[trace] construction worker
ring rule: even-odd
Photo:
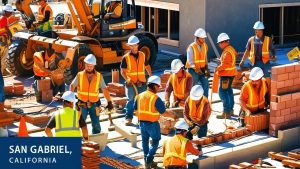
[[[209,86],[208,79],[210,75],[210,72],[208,68],[208,60],[207,55],[208,47],[206,43],[205,44],[206,33],[204,29],[200,28],[194,32],[195,39],[193,43],[191,43],[187,49],[187,58],[186,67],[189,73],[192,75],[193,79],[193,85],[202,85],[202,86],[204,90],[204,96],[208,98],[208,94]]]
[[[108,103],[107,107],[106,107],[110,112],[113,108],[113,106],[110,95],[106,87],[106,84],[103,77],[100,73],[95,70],[96,61],[96,57],[92,54],[90,54],[86,56],[84,60],[85,64],[85,70],[78,72],[77,76],[74,79],[71,84],[70,90],[74,92],[77,87],[78,99],[78,105],[80,108],[84,120],[86,120],[88,114],[90,116],[92,124],[92,134],[96,134],[101,132],[101,127],[99,121],[99,117],[101,110],[100,106],[101,104],[99,97],[99,90],[101,89],[103,94],[106,99]]]
[[[223,111],[221,115],[217,115],[217,118],[221,119],[225,118],[229,118],[233,115],[234,99],[233,91],[232,86],[232,82],[237,72],[235,64],[236,64],[236,58],[237,54],[234,48],[230,45],[229,40],[230,40],[229,36],[225,33],[220,33],[217,39],[217,42],[219,46],[223,51],[220,58],[221,62],[221,64],[220,65],[216,67],[215,72],[216,70],[218,77],[219,75],[219,90],[218,88],[219,96],[223,103]]]
[[[160,126],[158,121],[160,117],[160,114],[165,114],[166,116],[170,115],[170,112],[166,111],[164,104],[160,98],[156,94],[158,93],[161,81],[160,82],[160,77],[156,76],[151,76],[148,80],[147,86],[147,90],[140,94],[135,97],[134,108],[138,117],[140,124],[143,152],[144,152],[145,168],[156,168],[157,163],[153,162],[154,156],[157,150],[161,136],[160,130]],[[149,139],[151,136],[152,143],[149,149]]]
[[[162,152],[164,156],[163,165],[166,169],[187,169],[187,164],[186,157],[187,153],[190,153],[194,155],[199,156],[201,153],[201,145],[197,145],[197,149],[195,148],[190,140],[186,138],[186,135],[189,127],[187,123],[185,121],[181,120],[177,122],[176,122],[175,126],[174,126],[176,130],[175,129],[176,134],[173,137],[169,138],[164,142],[163,147],[163,152]]]
[[[255,67],[260,67],[264,72],[264,76],[268,78],[270,77],[270,73],[269,72],[271,68],[270,61],[270,57],[274,63],[276,60],[276,51],[274,47],[272,42],[272,38],[268,37],[269,36],[264,36],[263,32],[264,28],[265,28],[263,23],[259,21],[258,21],[254,24],[253,28],[255,31],[255,36],[250,37],[246,46],[246,50],[240,63],[240,67],[243,67],[246,58],[249,56],[250,63],[252,68]]]
[[[262,69],[258,67],[255,67],[251,70],[249,78],[250,80],[244,84],[241,90],[240,97],[241,115],[239,116],[242,116],[241,121],[241,125],[245,127],[243,116],[247,115],[248,116],[252,114],[254,114],[265,111],[269,105],[270,101],[270,87],[266,80],[263,76],[264,76],[264,73]]]
[[[111,18],[117,19],[121,17],[122,11],[122,7],[121,0],[110,0],[109,3],[110,3],[108,7],[106,9],[106,14],[104,15],[104,19],[107,20]]]
[[[0,45],[2,46],[1,55],[1,72],[5,75],[10,73],[6,70],[6,69],[5,58],[6,60],[7,50],[8,52],[7,48],[9,44],[8,43],[9,40],[12,36],[12,34],[9,29],[9,19],[12,15],[14,11],[11,5],[7,3],[3,9],[4,13],[1,17],[0,20],[0,34],[1,40]]]
[[[58,137],[79,137],[83,136],[84,140],[88,140],[88,133],[87,126],[80,112],[81,111],[77,111],[73,108],[76,101],[75,97],[75,93],[70,91],[68,91],[64,93],[62,97],[63,101],[63,109],[58,111],[54,113],[47,125],[45,132],[48,137],[53,137],[53,133],[52,133],[51,129],[55,128],[55,136]],[[81,134],[80,131],[80,127],[81,129]]]
[[[126,120],[125,125],[130,125],[132,124],[133,112],[134,111],[133,106],[135,96],[142,92],[146,90],[146,79],[145,70],[147,71],[149,76],[152,76],[152,73],[151,68],[146,58],[144,53],[140,51],[138,51],[139,43],[139,39],[135,36],[131,36],[128,40],[128,44],[131,50],[131,51],[124,55],[122,59],[120,67],[121,69],[121,74],[124,79],[125,79],[126,95],[128,99],[126,106],[126,114],[125,118]]]
[[[172,107],[184,106],[184,103],[189,94],[193,84],[192,76],[186,71],[183,68],[184,66],[180,59],[174,59],[171,64],[171,70],[172,74],[169,79],[166,86],[165,99],[165,104],[166,108],[170,108],[170,96],[173,91],[173,100]]]
[[[197,134],[198,138],[204,137],[207,136],[207,125],[209,121],[208,121],[211,114],[211,109],[210,104],[207,98],[203,95],[204,91],[201,85],[196,85],[192,87],[190,94],[185,103],[184,116],[185,121],[186,121],[189,126],[189,131],[187,134],[187,138],[192,139],[192,136]]]
[[[46,2],[46,0],[38,0],[38,3],[40,6],[38,10],[38,26],[39,24],[38,32],[39,34],[42,33],[53,30],[52,29],[53,23],[53,13],[51,7]],[[49,35],[50,37],[50,32]]]

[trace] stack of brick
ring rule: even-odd
[[[82,160],[82,168],[85,169],[99,169],[100,163],[100,159],[99,155],[100,153],[100,149],[99,144],[98,144],[94,142],[83,142],[82,145]]]
[[[248,116],[245,116],[245,122],[246,126],[249,130],[253,132],[256,131],[264,130],[269,128],[269,126],[270,116],[268,112],[264,113],[261,113]]]
[[[27,122],[34,125],[40,125],[47,124],[51,117],[49,114],[43,113],[44,114],[29,115],[25,115],[25,118],[26,122]]]
[[[105,157],[102,157],[100,158],[101,164],[105,164],[111,167],[118,169],[137,169],[140,167],[130,165],[130,164],[120,161],[119,161],[115,159],[104,156]]]
[[[23,95],[25,92],[23,83],[18,81],[13,82],[12,84],[8,84],[4,86],[4,91],[5,95]]]
[[[121,97],[125,96],[125,86],[123,84],[115,83],[108,83],[107,88],[110,94],[113,96],[117,97]]]
[[[13,122],[20,119],[20,116],[12,112],[0,112],[0,127],[8,126],[12,124],[13,124]]]
[[[162,134],[167,135],[169,134],[171,130],[175,130],[174,129],[175,124],[177,121],[178,120],[176,114],[175,116],[175,112],[172,117],[170,116],[166,117],[162,115],[161,115],[159,120],[160,128]]]
[[[250,70],[248,68],[244,68],[246,69],[238,70],[236,75],[232,83],[232,87],[237,89],[241,89],[244,83],[245,82],[247,81],[247,77],[246,77],[247,75],[249,79],[248,73],[249,75]]]
[[[278,130],[290,127],[296,125],[300,124],[300,63],[294,63],[292,64],[277,66],[272,68],[271,91],[270,119],[269,134],[273,136],[277,136]]]
[[[285,166],[293,168],[300,168],[300,152],[288,152],[288,156],[287,156],[282,153],[269,152],[268,155],[271,159],[281,161],[281,164],[282,162],[283,166]]]
[[[111,100],[113,100],[114,107],[119,108],[124,108],[127,102],[127,98],[125,97],[115,97]]]
[[[166,85],[168,81],[171,74],[170,72],[166,71],[165,70],[164,74],[162,74],[160,75],[161,81],[161,90],[164,90],[166,87]]]
[[[53,97],[53,92],[50,87],[51,80],[49,79],[42,79],[44,80],[39,80],[37,81],[37,85],[38,95],[36,97],[37,101],[42,101],[44,103],[51,102]]]

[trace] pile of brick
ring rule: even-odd
[[[264,112],[266,113],[261,113],[248,116],[245,116],[245,120],[246,128],[247,128],[251,131],[253,132],[256,131],[264,130],[269,128],[269,126],[270,116],[268,112]]]
[[[38,125],[47,124],[51,117],[49,114],[43,113],[44,114],[29,115],[25,115],[25,118],[26,122],[30,123],[34,125]]]
[[[166,71],[165,70],[164,74],[162,74],[160,75],[161,83],[161,90],[165,90],[166,86],[167,83],[171,74],[170,72]]]
[[[42,79],[44,80],[39,80],[37,81],[37,85],[38,95],[36,97],[37,101],[40,101],[44,103],[51,102],[53,98],[53,92],[50,87],[51,80],[49,79]]]
[[[277,167],[267,164],[260,164],[262,165],[258,164],[254,164],[246,162],[241,162],[243,163],[239,163],[239,165],[237,165],[233,164],[229,166],[229,169],[250,169],[265,168],[275,168]]]
[[[20,116],[12,112],[0,112],[0,127],[8,126],[13,124],[13,122],[19,120],[20,118]]]
[[[117,97],[121,97],[125,96],[125,86],[123,84],[115,83],[108,83],[107,88],[110,94],[113,96]]]
[[[100,158],[101,164],[105,164],[114,168],[119,169],[137,169],[140,167],[136,167],[124,162],[119,161],[115,159],[104,156],[105,157],[102,157]]]
[[[174,130],[175,123],[179,120],[178,119],[177,117],[174,112],[173,116],[170,116],[166,117],[162,115],[160,117],[159,121],[161,134],[167,135],[173,130]]]
[[[251,134],[251,130],[250,132],[247,128],[240,128],[232,130],[226,132],[212,135],[193,140],[192,142],[195,144],[202,145],[208,145],[214,143],[219,143],[233,139],[241,137],[247,135]]]
[[[249,78],[250,70],[247,68],[243,68],[245,69],[238,70],[236,75],[232,83],[232,87],[237,89],[241,89],[244,83],[249,80]]]
[[[285,166],[293,168],[300,168],[300,151],[298,150],[290,152],[288,152],[288,156],[287,156],[282,153],[269,152],[268,155],[271,159],[281,161],[281,164],[282,162],[283,166]]]
[[[14,95],[23,95],[26,91],[24,90],[24,86],[22,82],[16,81],[11,84],[6,84],[4,87],[4,91],[5,95],[9,95],[7,96]]]
[[[83,142],[82,145],[82,164],[82,169],[99,169],[100,162],[100,158],[99,156],[100,152],[100,148],[98,143],[90,141],[86,142]]]
[[[125,97],[116,97],[112,98],[114,106],[114,107],[119,108],[124,108],[127,102],[127,98]]]
[[[292,64],[284,65],[280,66],[272,67],[271,91],[270,119],[269,134],[272,136],[277,136],[278,130],[288,128],[300,124],[300,63],[294,63]]]

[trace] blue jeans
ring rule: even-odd
[[[269,60],[265,65],[262,61],[255,61],[254,65],[252,66],[251,64],[251,69],[255,67],[259,67],[263,70],[264,74],[264,77],[270,77],[269,69],[270,71],[271,69],[271,65]]]
[[[90,108],[89,108],[82,106],[81,108],[82,116],[86,122],[86,119],[89,113],[91,119],[92,125],[92,133],[95,134],[99,133],[101,132],[101,128],[99,120],[99,116],[96,115],[96,108],[97,104],[95,103],[94,102]]]
[[[3,76],[1,71],[0,73],[0,102],[4,102],[5,101],[4,86],[4,81]]]
[[[193,86],[196,85],[201,85],[204,91],[204,97],[205,95],[208,99],[209,84],[208,79],[204,74],[200,74],[196,73],[194,69],[192,68],[188,68],[187,72],[188,70],[188,74],[189,72],[192,76],[193,82]]]
[[[141,134],[142,138],[142,144],[144,155],[144,159],[146,163],[151,163],[153,160],[159,144],[160,138],[161,140],[160,126],[158,122],[152,122],[140,121]],[[149,140],[150,136],[152,139],[152,143],[149,149]]]
[[[126,96],[128,100],[125,107],[126,111],[125,119],[131,119],[133,118],[134,106],[133,108],[134,101],[136,94],[135,90],[133,86],[133,85],[127,85],[125,82],[126,91],[125,89],[126,93]],[[134,86],[135,85],[138,92],[138,94],[139,94],[145,91],[146,89],[146,84],[142,83],[144,84],[140,87],[138,87],[135,83]]]
[[[222,77],[220,77],[219,86],[219,96],[221,99],[223,103],[223,112],[229,114],[232,110],[233,112],[234,102],[234,98],[232,86],[232,82],[234,78],[235,77],[224,76]]]
[[[198,138],[205,137],[207,136],[208,124],[207,122],[206,124],[205,124],[202,126],[200,128],[197,133]]]

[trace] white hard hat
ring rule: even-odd
[[[75,93],[70,91],[68,91],[64,92],[64,94],[62,95],[62,99],[66,101],[72,102],[76,102]]]
[[[130,45],[134,45],[139,43],[140,42],[138,38],[139,37],[137,37],[133,35],[134,36],[130,36],[128,40],[128,43],[126,44]]]
[[[190,98],[195,101],[201,99],[203,95],[204,91],[201,85],[196,85],[194,86],[193,86],[190,92]]]
[[[85,57],[84,62],[88,64],[96,65],[96,59],[95,55],[91,54],[89,54]]]
[[[156,84],[160,86],[161,85],[161,81],[160,77],[154,75],[150,77],[149,76],[148,83],[148,84],[152,83]]]
[[[258,21],[254,24],[253,29],[264,29],[265,28],[263,22],[259,21]]]
[[[251,80],[253,80],[255,81],[261,79],[264,75],[263,70],[259,67],[255,67],[251,70],[249,78]]]
[[[174,127],[176,129],[186,130],[187,131],[189,127],[187,123],[183,120],[178,120],[180,121],[177,121]]]
[[[14,12],[14,11],[13,7],[9,4],[5,4],[7,5],[3,8],[3,11],[10,12]]]
[[[223,33],[219,34],[217,39],[217,43],[219,43],[223,41],[225,41],[230,39],[228,35],[226,33]]]
[[[184,66],[181,60],[179,59],[174,59],[171,63],[171,71],[172,73],[176,73]]]
[[[196,30],[194,34],[194,36],[201,38],[206,38],[207,36],[206,35],[206,31],[204,29],[200,28]]]

